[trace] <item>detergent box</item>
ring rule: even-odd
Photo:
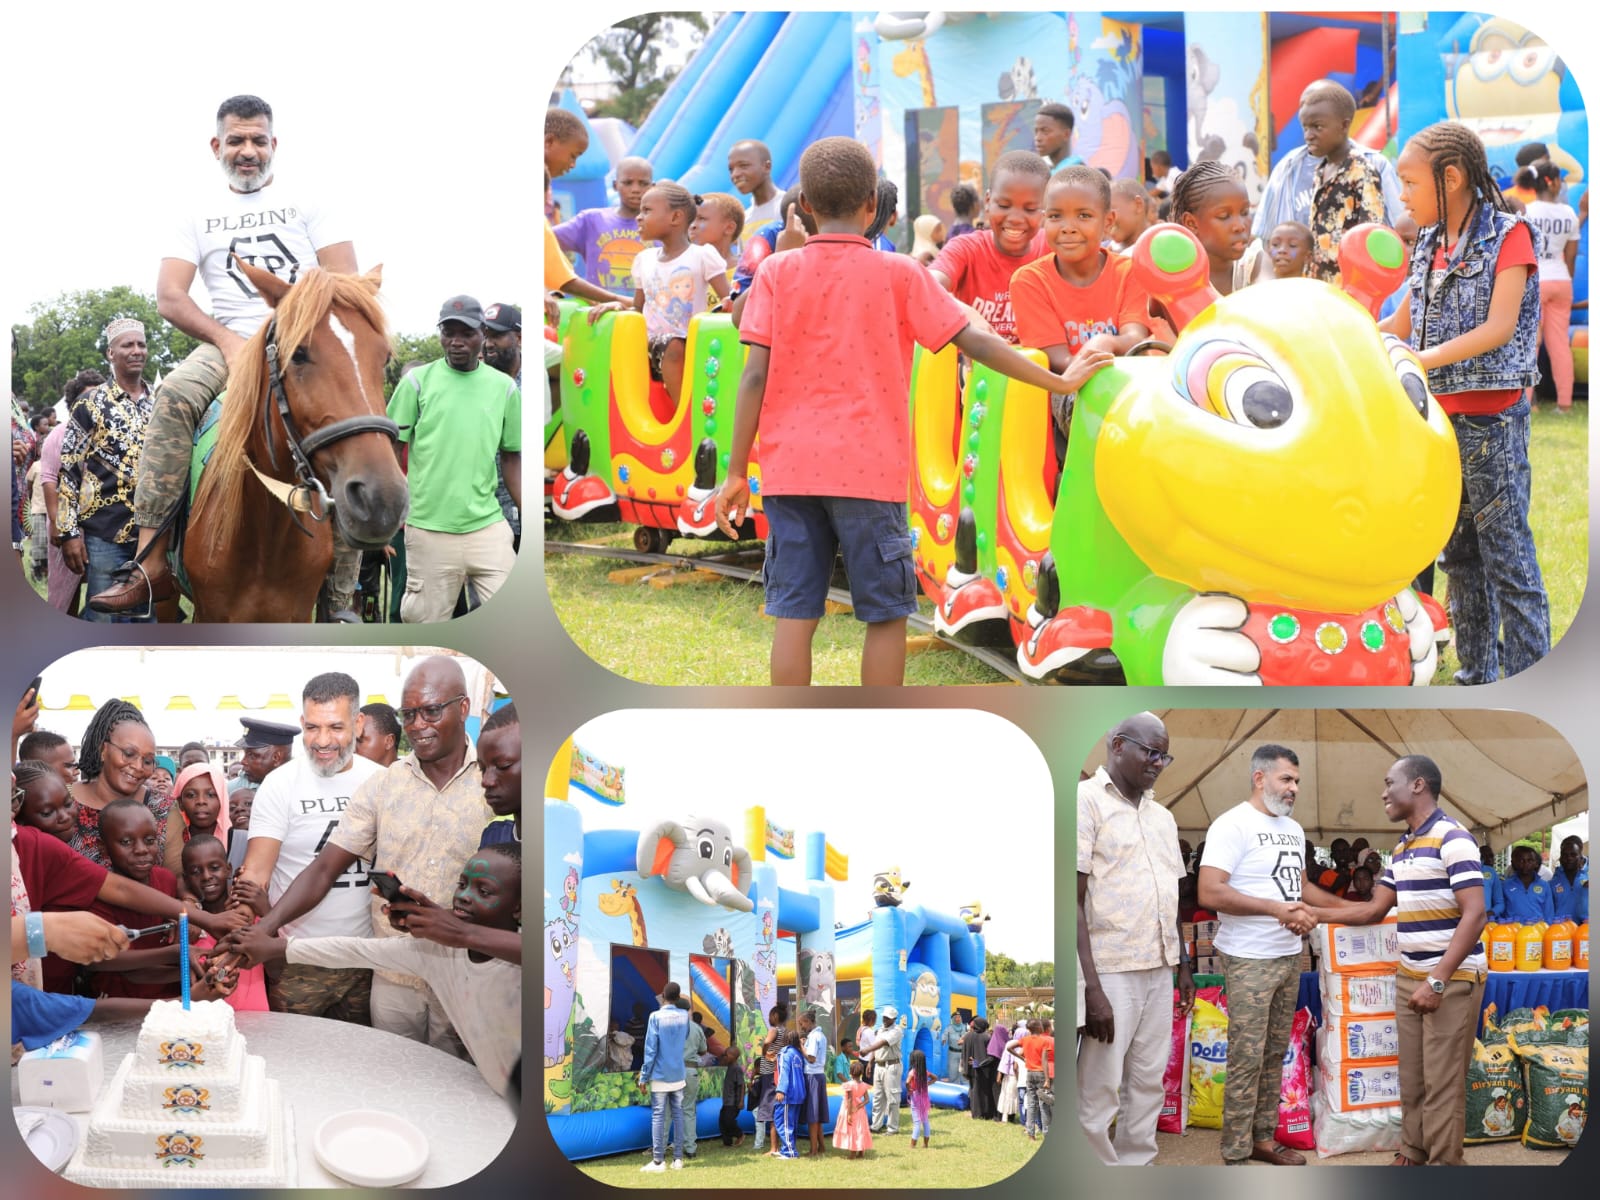
[[[1370,974],[1394,969],[1398,964],[1397,918],[1391,917],[1380,923],[1367,926],[1355,926],[1336,924],[1319,924],[1313,932],[1321,972],[1334,974],[1363,973]]]

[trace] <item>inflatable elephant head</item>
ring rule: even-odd
[[[691,817],[683,822],[665,821],[641,833],[637,851],[637,869],[641,876],[659,875],[667,887],[686,892],[706,905],[718,905],[740,911],[752,911],[754,906],[748,895],[753,885],[753,861],[745,849],[735,846],[728,826],[714,819]]]

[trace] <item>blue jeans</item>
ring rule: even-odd
[[[113,586],[113,573],[135,556],[136,543],[119,544],[85,533],[84,540],[87,561],[85,577],[88,588],[87,596],[92,596]],[[139,615],[140,609],[132,613],[116,614],[94,612],[85,605],[83,616],[90,621],[104,623],[152,623],[156,620],[153,612],[148,617]]]
[[[1502,413],[1485,416],[1451,416],[1461,456],[1463,487],[1458,522],[1440,556],[1439,566],[1449,577],[1448,600],[1459,665],[1454,679],[1461,684],[1482,684],[1519,673],[1549,653],[1551,641],[1548,601],[1528,520],[1531,491],[1531,473],[1528,456],[1530,402],[1525,397]]]
[[[651,1132],[653,1162],[663,1163],[669,1142],[676,1148],[675,1157],[681,1160],[683,1145],[683,1109],[684,1091],[651,1091]]]

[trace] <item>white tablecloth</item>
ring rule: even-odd
[[[374,1029],[328,1019],[273,1013],[240,1013],[236,1024],[246,1040],[248,1052],[265,1058],[268,1077],[277,1080],[293,1115],[298,1187],[347,1187],[351,1185],[322,1168],[311,1149],[315,1132],[328,1116],[355,1109],[379,1109],[400,1115],[421,1129],[429,1141],[429,1160],[423,1173],[408,1186],[437,1187],[460,1182],[478,1174],[504,1149],[515,1125],[515,1115],[505,1100],[487,1086],[475,1066],[424,1044]],[[103,1038],[105,1083],[135,1046],[140,1021],[91,1025]],[[20,1104],[16,1072],[12,1073],[12,1104]],[[88,1113],[72,1114],[82,1130],[87,1127]]]

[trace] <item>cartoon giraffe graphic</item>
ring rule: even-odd
[[[919,77],[922,95],[922,108],[936,107],[935,90],[924,38],[912,38],[905,43],[905,48],[893,55],[892,68],[896,76],[903,78],[914,76]]]
[[[642,947],[647,945],[645,924],[641,908],[637,899],[635,886],[620,880],[613,880],[613,890],[609,893],[602,893],[598,898],[598,906],[605,915],[626,917],[629,921],[634,946]]]

